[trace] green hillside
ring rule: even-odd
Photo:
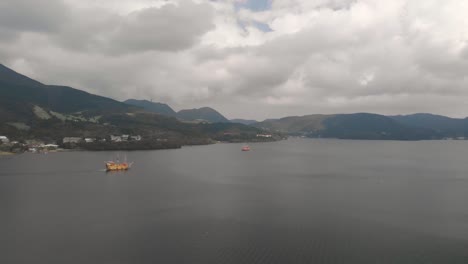
[[[80,112],[80,114],[88,116],[96,114],[131,111],[135,108],[112,99],[88,93],[80,90],[65,86],[45,85],[18,73],[0,64],[0,94],[2,94],[0,103],[2,104],[1,111],[10,115],[17,113],[25,116],[20,116],[28,118],[30,113],[28,110],[34,105],[56,112],[70,114]]]
[[[203,108],[193,109],[182,110],[178,112],[177,113],[177,117],[180,119],[188,121],[201,121],[214,122],[229,122],[229,120],[217,111],[209,107],[201,107]]]
[[[413,126],[405,124],[386,116],[366,113],[357,113],[355,114],[319,115],[295,116],[278,119],[268,120],[254,124],[254,126],[272,131],[277,131],[290,134],[311,137],[329,138],[350,139],[373,139],[396,140],[410,140],[433,139],[442,138],[442,135],[432,129]]]
[[[426,113],[418,113],[418,114],[391,116],[389,116],[393,119],[405,125],[410,126],[428,129],[432,130],[444,137],[463,137],[468,136],[468,119],[454,118],[439,115],[435,115]]]
[[[140,135],[146,140],[153,142],[171,142],[171,145],[198,144],[205,144],[218,140],[234,141],[245,140],[258,140],[255,134],[262,133],[260,129],[239,124],[202,124],[183,122],[174,117],[154,113],[148,109],[124,103],[108,98],[91,94],[71,87],[46,85],[31,79],[0,64],[0,127],[0,135],[5,135],[15,140],[37,139],[52,142],[60,142],[65,137],[82,137],[105,138],[111,135],[127,134],[134,135]],[[202,109],[197,117],[206,118],[215,118],[211,120],[224,120],[220,114],[213,110]],[[161,144],[147,143],[151,146],[156,145],[162,148]],[[190,110],[186,114],[190,115]]]
[[[129,99],[123,102],[126,104],[135,106],[140,107],[150,112],[156,113],[169,116],[176,116],[176,112],[169,106],[167,104],[149,101],[147,100],[143,100]]]

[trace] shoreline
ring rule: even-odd
[[[105,144],[101,145],[87,145],[81,144],[75,147],[69,148],[65,148],[51,149],[46,151],[34,152],[29,151],[17,152],[12,152],[0,151],[0,156],[10,156],[27,153],[38,154],[50,153],[71,152],[87,151],[91,152],[110,151],[143,151],[166,150],[173,150],[180,149],[185,147],[202,146],[207,146],[217,144],[238,144],[245,143],[243,144],[256,143],[267,143],[281,141],[285,139],[280,140],[250,140],[228,141],[213,141],[200,143],[186,144],[167,144],[155,146],[141,145],[137,146]]]

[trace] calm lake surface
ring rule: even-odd
[[[223,144],[182,148],[178,150],[120,152],[135,163],[130,172],[106,173],[102,162],[116,156],[119,152],[80,152],[52,153],[47,155],[27,154],[11,157],[0,157],[0,263],[69,264],[236,263],[289,263],[360,264],[393,263],[397,264],[436,263],[445,264],[468,263],[468,141],[425,141],[415,142],[292,139],[282,142],[251,144],[252,152],[241,152],[242,144]]]

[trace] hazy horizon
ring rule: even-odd
[[[424,114],[439,115],[448,117],[461,119],[468,118],[468,115],[459,117],[455,116],[444,115],[435,113],[423,112],[406,113],[392,114],[381,113],[371,112],[348,112],[326,113],[306,113],[296,114],[285,116],[269,117],[261,119],[250,118],[240,117],[230,117],[225,114],[221,112],[222,115],[231,120],[235,119],[239,119],[261,121],[269,120],[274,119],[279,119],[287,117],[301,116],[318,115],[331,115],[348,114],[367,113],[383,115],[388,116],[407,115]],[[148,99],[141,99],[130,98],[120,101],[124,102],[130,99],[136,100],[147,101],[154,103],[159,103],[166,104],[175,111],[177,112],[181,110],[191,110],[206,107],[213,108],[209,105],[198,106],[191,108],[185,108],[181,107],[180,109],[175,108],[169,104],[165,102],[158,101],[154,101],[152,98]],[[49,84],[52,85],[61,85],[59,84]],[[108,97],[104,95],[100,95],[100,96]],[[219,112],[216,108],[215,110]]]

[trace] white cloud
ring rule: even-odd
[[[46,83],[65,84],[117,99],[144,98],[168,102],[177,108],[210,105],[230,117],[262,118],[298,114],[363,111],[392,114],[424,111],[459,116],[468,116],[468,106],[464,103],[468,98],[468,18],[465,14],[468,3],[462,0],[396,0],[392,1],[368,0],[273,0],[270,9],[259,12],[236,8],[236,0],[217,1],[199,0],[128,0],[116,2],[108,0],[59,1],[51,0],[34,1],[35,10],[25,9],[26,1],[3,1],[0,5],[0,61]],[[266,24],[272,31],[262,31],[256,23]]]

